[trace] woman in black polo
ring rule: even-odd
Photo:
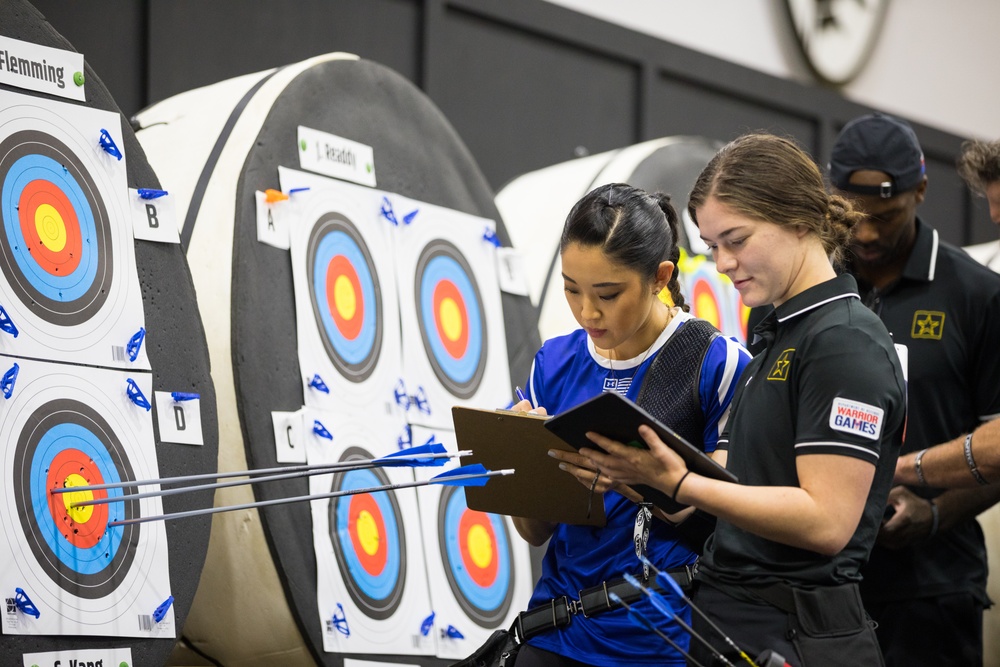
[[[751,656],[772,648],[794,666],[882,664],[877,642],[858,595],[859,570],[869,556],[884,510],[902,437],[905,407],[903,371],[885,326],[860,301],[853,277],[835,274],[834,266],[859,216],[843,198],[827,194],[819,169],[795,143],[768,134],[744,135],[721,149],[701,174],[691,194],[689,209],[721,272],[730,277],[748,307],[773,304],[775,310],[753,331],[768,345],[743,372],[719,447],[728,449],[727,468],[738,476],[740,484],[717,481],[688,471],[683,461],[648,429],[640,431],[651,449],[642,451],[595,435],[591,438],[611,455],[581,449],[601,471],[621,483],[647,483],[720,518],[699,565],[697,605]],[[720,649],[726,647],[719,635],[707,627],[699,629]],[[701,660],[710,664],[710,656],[701,649]]]

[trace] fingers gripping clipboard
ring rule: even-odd
[[[559,469],[557,460],[547,455],[550,448],[574,452],[573,447],[545,428],[548,417],[509,411],[454,407],[452,411],[456,437],[461,450],[471,450],[472,454],[462,459],[462,464],[479,463],[492,470],[514,468],[514,475],[493,478],[485,486],[464,488],[469,509],[569,524],[602,526],[607,523],[600,495],[592,499],[589,490],[568,473]]]
[[[683,458],[689,470],[704,476],[731,482],[738,482],[737,477],[679,435],[667,427],[632,401],[614,392],[605,392],[545,421],[543,426],[576,449],[587,447],[600,450],[599,446],[586,438],[586,432],[595,432],[627,445],[648,448],[637,431],[642,424],[651,427],[663,442]],[[676,502],[661,490],[643,485],[635,485],[631,487],[646,499],[670,514],[686,507]]]

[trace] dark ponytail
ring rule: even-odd
[[[667,195],[661,194],[651,195],[641,189],[622,183],[602,185],[579,200],[568,215],[560,241],[560,252],[573,242],[588,247],[598,246],[613,261],[638,272],[645,281],[654,282],[661,261],[671,261],[676,265],[680,255],[677,243],[679,218]],[[674,304],[689,311],[680,292],[676,267],[668,285]]]
[[[680,249],[676,241],[678,234],[679,217],[671,202],[670,195],[662,193],[653,194],[667,221],[672,240],[670,252],[666,259],[673,263],[675,267],[667,286],[674,305],[680,307],[685,313],[691,309],[686,303],[680,290],[678,265],[680,258]]]

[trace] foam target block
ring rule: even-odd
[[[119,210],[128,188],[160,188],[160,183],[130,127],[95,71],[84,65],[86,102],[67,100],[4,85],[0,89],[6,100],[21,99],[20,110],[5,104],[3,181],[0,204],[4,224],[0,280],[38,343],[54,350],[43,358],[57,358],[65,392],[35,406],[32,420],[43,427],[35,436],[12,435],[27,471],[5,467],[3,485],[28,503],[33,489],[74,479],[125,479],[132,475],[172,476],[215,471],[218,460],[218,428],[208,351],[186,258],[179,247],[131,240],[129,215]],[[140,614],[154,597],[172,595],[171,616],[175,631],[185,625],[207,552],[210,522],[204,518],[161,525],[158,539],[138,549],[133,537],[157,531],[115,532],[104,523],[116,510],[71,513],[66,507],[43,505],[35,498],[33,517],[22,504],[1,538],[9,547],[20,537],[25,556],[17,566],[32,571],[8,576],[34,582],[49,619],[62,614],[82,625],[99,617],[152,615],[155,606]],[[132,439],[115,409],[86,385],[91,374],[120,373],[96,368],[134,369],[151,396],[152,390],[198,392],[205,445],[194,447],[158,443],[155,419],[149,421],[143,445]],[[95,636],[77,626],[70,634],[5,634],[0,650],[4,663],[20,664],[24,655],[114,649],[137,664],[165,664],[176,642],[168,633],[137,636]],[[75,50],[28,1],[10,0],[0,4],[0,36],[67,51]],[[110,356],[108,342],[127,347],[117,334],[108,334],[116,314],[137,311],[142,313],[146,335],[141,349],[148,371]],[[115,121],[107,128],[123,156],[123,170],[100,162],[106,154],[88,152],[96,146],[79,139],[80,127],[73,119],[95,115]],[[202,492],[163,500],[165,511],[181,511],[211,505],[212,494]],[[82,571],[44,555],[53,546],[77,550],[83,561],[100,552]],[[103,353],[90,370],[82,371],[79,354],[100,347]],[[61,532],[49,517],[74,518],[73,532]],[[154,511],[140,504],[124,503],[125,512]],[[155,569],[170,583],[168,592],[157,587]],[[68,599],[54,602],[52,586],[63,590]],[[14,384],[11,400],[18,400],[25,385]],[[119,565],[109,570],[98,565],[103,557]],[[156,558],[166,558],[168,571],[164,573]],[[114,600],[115,591],[127,590],[124,599]],[[4,426],[13,429],[18,425],[12,417]],[[14,590],[2,592],[4,599],[13,598]]]
[[[301,168],[298,127],[343,137],[373,148],[376,189],[466,214],[497,221],[497,237],[510,245],[489,187],[471,155],[440,111],[411,83],[384,66],[345,54],[331,54],[180,94],[138,114],[139,138],[165,181],[173,183],[186,246],[209,339],[216,388],[227,398],[218,402],[223,431],[219,465],[265,467],[277,465],[272,412],[294,412],[307,404],[303,381],[313,373],[299,364],[295,283],[289,251],[257,241],[257,193],[279,188],[278,167]],[[308,504],[274,506],[233,516],[216,515],[213,542],[193,618],[186,630],[206,653],[228,664],[266,655],[280,656],[284,663],[338,665],[352,653],[329,653],[323,648],[326,619],[317,614],[317,565],[312,543],[313,525]],[[501,307],[505,324],[506,362],[511,377],[525,377],[539,342],[529,299],[503,293]],[[398,349],[369,357],[370,347],[351,348],[343,341],[360,338],[367,323],[342,302],[326,309],[331,316],[324,326],[336,358],[339,346],[345,372],[364,372],[371,363],[373,375]],[[272,483],[235,494],[219,493],[217,503],[307,494],[308,479]],[[364,284],[376,274],[356,270],[357,280],[328,253],[343,294],[366,295],[365,310],[375,296]],[[340,226],[330,240],[350,246],[348,228]],[[432,658],[407,655],[407,663],[442,664]],[[321,296],[329,284],[323,275],[314,292]],[[378,659],[400,661],[388,651]],[[390,266],[376,266],[380,275],[388,273]],[[326,252],[319,238],[315,250]]]

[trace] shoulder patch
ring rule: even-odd
[[[873,440],[879,439],[884,415],[884,410],[875,406],[837,396],[833,401],[830,414],[829,425],[832,429],[861,436]]]
[[[783,351],[775,361],[768,374],[767,380],[786,381],[788,377],[792,359],[795,349],[790,348]]]
[[[940,311],[916,310],[914,314],[911,333],[911,338],[918,339],[925,339],[940,340],[943,335],[943,329],[945,318],[945,313]]]

